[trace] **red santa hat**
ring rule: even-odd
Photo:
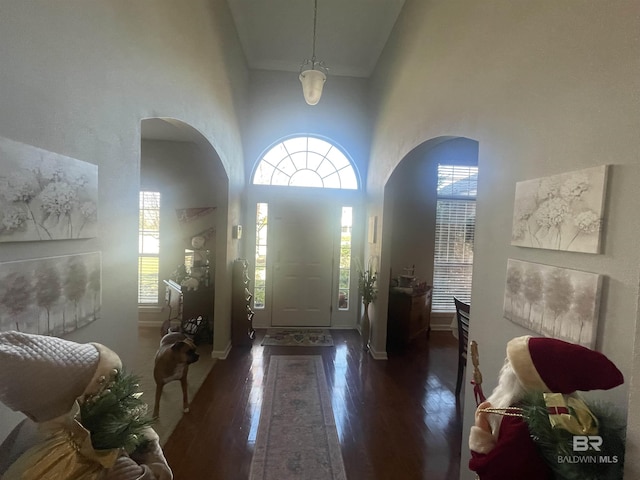
[[[603,354],[579,345],[551,338],[545,338],[525,336],[512,339],[507,345],[507,356],[517,377],[527,390],[539,390],[546,392],[569,394],[576,391],[607,390],[622,384],[624,380],[623,375],[613,363]]]
[[[85,395],[97,393],[116,371],[122,368],[119,356],[104,345],[93,343],[82,344],[54,337],[10,331],[0,333],[0,401],[15,411],[20,411],[36,422],[48,421],[70,411],[75,401]]]

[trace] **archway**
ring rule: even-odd
[[[417,283],[424,282],[433,287],[434,271],[434,256],[436,244],[436,208],[438,200],[438,165],[478,166],[478,142],[464,137],[438,137],[423,142],[408,153],[398,164],[386,182],[384,192],[382,244],[380,264],[382,272],[388,272],[390,281],[404,273],[406,268],[413,269]],[[454,314],[434,312],[431,316],[431,329],[448,329]],[[382,328],[388,331],[386,322]],[[381,315],[386,319],[386,313]]]
[[[141,143],[140,184],[141,190],[160,193],[160,216],[157,283],[158,303],[139,310],[140,324],[160,324],[172,316],[177,317],[177,312],[162,307],[166,304],[164,280],[174,278],[177,267],[186,263],[185,250],[192,250],[191,238],[199,235],[206,239],[204,249],[209,250],[209,279],[202,277],[198,279],[203,287],[206,283],[211,286],[209,295],[202,299],[195,311],[209,317],[213,330],[214,352],[223,352],[227,347],[229,327],[214,320],[225,317],[217,314],[216,297],[224,298],[229,289],[227,279],[227,224],[229,199],[229,179],[218,154],[208,140],[193,127],[179,120],[167,118],[150,118],[141,120]]]
[[[362,232],[356,225],[362,216],[359,176],[354,163],[343,148],[326,137],[305,134],[285,137],[266,148],[257,161],[248,190],[248,205],[247,218],[258,220],[247,225],[248,249],[254,248],[255,257],[249,256],[256,270],[252,271],[255,288],[254,325],[262,327],[277,326],[314,326],[347,328],[355,325],[357,305],[351,300],[356,297],[357,287],[356,276],[352,272],[352,258],[359,254],[358,244]]]

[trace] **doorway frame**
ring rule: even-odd
[[[358,293],[357,276],[354,259],[362,257],[363,253],[365,211],[362,192],[358,190],[346,190],[304,187],[295,187],[260,185],[250,184],[248,190],[245,217],[248,223],[243,229],[246,233],[245,240],[246,256],[250,266],[249,271],[251,286],[255,284],[256,219],[256,203],[269,203],[275,200],[282,201],[282,199],[294,201],[301,196],[312,199],[318,202],[327,203],[338,208],[349,206],[353,208],[352,244],[351,259],[351,272],[349,289],[350,293],[349,308],[344,310],[338,308],[338,296],[339,254],[340,246],[339,241],[333,243],[334,260],[332,268],[331,310],[330,329],[342,328],[346,329],[357,328],[357,323],[361,309],[361,304]],[[272,324],[272,266],[267,257],[267,280],[265,296],[265,309],[252,308],[255,313],[253,320],[254,328],[270,328]],[[340,231],[336,229],[336,240]]]

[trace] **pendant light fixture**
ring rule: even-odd
[[[313,36],[312,56],[311,60],[305,59],[301,65],[299,78],[302,84],[304,97],[307,104],[312,105],[316,105],[320,100],[328,69],[322,61],[318,62],[315,55],[317,15],[317,0],[314,0],[314,13]]]

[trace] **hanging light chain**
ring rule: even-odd
[[[317,8],[318,0],[314,0],[314,11],[313,26],[312,49],[312,54],[311,59],[306,59],[301,63],[300,68],[300,73],[302,73],[309,65],[311,70],[318,70],[322,72],[326,75],[328,73],[329,69],[324,63],[323,61],[317,61],[315,52],[316,48],[317,16]]]
[[[317,0],[314,0],[314,18],[313,33],[312,54],[312,60],[311,58],[312,66],[312,70],[315,66],[316,58],[315,53],[316,39],[316,35],[317,13]]]

